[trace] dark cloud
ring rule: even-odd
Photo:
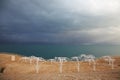
[[[111,41],[111,36],[116,35],[109,32],[107,34],[105,33],[106,31],[105,30],[109,29],[109,27],[119,26],[120,17],[119,16],[119,10],[116,8],[119,8],[119,1],[113,1],[113,0],[103,2],[99,0],[96,1],[96,6],[93,2],[86,0],[87,1],[79,0],[72,1],[66,0],[67,1],[62,0],[58,1],[54,0],[13,0],[5,1],[7,0],[2,0],[0,4],[1,4],[0,9],[0,41],[3,42],[37,42],[56,43],[71,43],[90,44],[102,42],[102,36],[106,35],[107,37],[109,33],[109,38],[108,38],[104,40],[103,41]],[[102,28],[102,30],[100,30],[105,34],[97,34],[98,28]],[[108,9],[109,6],[112,9]],[[97,39],[98,37],[96,36],[99,36],[99,40]],[[104,3],[101,7],[102,2]],[[112,30],[110,29],[112,33],[113,31]]]
[[[4,9],[4,8],[7,4],[7,1],[5,0],[0,0],[0,11]]]

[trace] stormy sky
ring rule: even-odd
[[[0,0],[0,43],[9,43],[7,42],[14,43],[40,43],[65,44],[82,44],[86,45],[93,44],[120,44],[120,0]]]

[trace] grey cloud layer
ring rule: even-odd
[[[120,11],[119,12],[120,5],[119,7],[120,1],[118,0],[70,0],[8,0],[0,9],[0,33],[1,41],[5,41],[32,42],[40,42],[59,43],[72,43],[89,44],[109,42],[110,43],[119,42],[119,38],[117,41],[112,41],[116,39],[114,38],[109,38],[105,36],[107,36],[111,37],[117,34],[116,38],[117,37],[119,37],[120,34],[118,33],[113,34],[107,33],[109,35],[103,35],[112,27],[117,27],[118,31],[120,28],[120,22],[119,24],[120,19],[119,15]],[[102,28],[102,33],[97,34],[98,28]],[[93,34],[92,30],[96,30]],[[111,30],[111,32],[116,32],[113,30]]]

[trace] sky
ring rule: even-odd
[[[85,45],[98,44],[113,44],[117,45],[120,44],[120,0],[0,0],[0,43],[32,43],[61,44],[81,44]]]

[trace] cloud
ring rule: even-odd
[[[62,2],[66,8],[70,10],[71,11],[76,13],[76,12],[85,14],[86,13],[88,15],[94,15],[92,16],[99,15],[104,15],[109,14],[118,13],[120,6],[119,7],[120,1],[118,0],[76,0],[72,1],[68,0],[64,1],[62,0]]]
[[[66,43],[73,43],[78,44],[76,43],[83,44],[109,43],[113,43],[115,44],[120,43],[119,40],[119,27],[116,26],[120,26],[120,16],[119,18],[120,9],[119,11],[120,5],[120,1],[118,0],[68,0],[9,0],[6,5],[4,5],[2,10],[0,12],[0,37],[3,39],[0,39],[1,40],[9,41],[10,40],[14,42],[14,41],[23,42],[37,42]]]
[[[120,35],[120,32],[119,34],[120,30],[120,27],[107,27],[105,28],[95,28],[86,30],[82,29],[84,30],[72,31],[71,31],[66,34],[72,35],[72,36],[81,38],[81,35],[84,35],[83,39],[84,38],[85,40],[85,38],[89,40],[89,42],[82,43],[84,44],[88,43],[95,44],[100,44],[104,43],[111,44],[120,44],[120,37],[119,39]]]

